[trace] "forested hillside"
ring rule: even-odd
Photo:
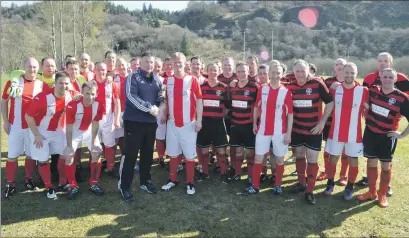
[[[141,10],[131,10],[105,2],[82,1],[78,2],[42,2],[19,7],[1,8],[3,31],[2,52],[4,72],[20,67],[21,60],[31,54],[39,58],[49,55],[61,60],[63,54],[77,54],[83,51],[90,53],[94,61],[101,60],[104,52],[109,49],[113,49],[127,58],[139,55],[142,51],[150,50],[160,57],[165,57],[176,51],[182,51],[188,55],[200,55],[207,60],[219,59],[224,56],[231,56],[237,59],[243,59],[243,32],[245,31],[246,55],[254,54],[260,56],[261,51],[268,52],[271,60],[271,47],[273,34],[274,58],[287,62],[297,58],[303,58],[318,64],[323,73],[331,73],[331,60],[340,57],[348,57],[358,63],[362,74],[375,68],[373,59],[379,52],[386,51],[390,52],[397,58],[409,55],[409,4],[404,1],[390,1],[386,2],[370,1],[246,1],[242,2],[221,0],[210,2],[190,2],[185,10],[178,12],[172,12],[155,9],[148,5]],[[298,17],[299,11],[305,8],[313,8],[318,14],[317,24],[310,29],[302,25]],[[399,70],[407,73],[408,57],[396,60],[395,67]]]

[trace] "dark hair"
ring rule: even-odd
[[[267,69],[268,69],[268,66],[267,66],[263,64],[258,67],[259,70],[264,69],[262,70]]]
[[[250,56],[246,59],[249,60],[250,59],[254,61],[258,64],[259,62],[258,58],[255,56]]]
[[[317,72],[317,68],[314,64],[310,63],[309,62],[310,71],[314,71],[312,72],[315,73]]]
[[[45,61],[49,59],[54,59],[52,58],[47,56],[47,57],[42,58],[41,61],[41,65],[43,65]]]
[[[84,90],[82,89],[87,88],[92,89],[90,88],[95,87],[97,90],[98,92],[98,87],[96,81],[94,80],[89,80],[91,81],[87,81],[82,84],[81,89]]]
[[[141,56],[141,58],[146,57],[154,57],[152,53],[151,55],[151,52],[143,52]]]
[[[137,58],[132,58],[130,62],[137,61],[141,60],[140,59],[139,57],[135,57]]]
[[[68,68],[68,66],[74,64],[75,65],[79,65],[78,61],[74,60],[69,60],[68,62],[67,60],[65,67]]]
[[[67,73],[63,71],[60,71],[56,73],[55,76],[55,81],[56,83],[59,79],[60,78],[69,78],[69,77],[68,73]]]
[[[191,63],[193,60],[198,60],[202,62],[201,58],[198,56],[193,56],[190,60]]]
[[[164,61],[164,62],[169,61],[171,61],[171,58],[170,57],[166,57]]]
[[[68,55],[65,56],[65,60],[67,60],[69,58],[75,57],[73,56],[68,54]]]
[[[104,58],[106,58],[108,54],[112,53],[116,54],[116,53],[110,50],[106,52]]]

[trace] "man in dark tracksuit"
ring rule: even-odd
[[[159,78],[154,77],[152,73],[155,59],[150,53],[143,53],[140,62],[140,69],[128,76],[125,85],[126,101],[124,115],[123,113],[124,127],[125,153],[122,157],[120,165],[120,179],[118,183],[118,187],[124,200],[129,202],[133,201],[133,196],[130,190],[134,173],[134,169],[138,153],[140,150],[140,189],[150,193],[156,193],[156,189],[154,185],[151,181],[151,176],[150,172],[152,164],[157,123],[156,117],[159,113],[159,109],[164,101],[163,86]]]

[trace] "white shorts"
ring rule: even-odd
[[[358,157],[363,156],[363,144],[361,143],[352,143],[338,142],[328,138],[327,141],[325,149],[326,153],[327,152],[331,155],[338,156],[342,155],[343,150],[345,149],[345,154],[349,157]]]
[[[195,132],[195,125],[196,121],[191,122],[182,127],[176,127],[174,123],[170,119],[167,123],[166,138],[166,142],[167,152],[170,157],[176,157],[183,153],[187,160],[194,160],[197,155],[196,152],[196,148],[197,132]]]
[[[30,144],[29,129],[30,128],[22,129],[20,125],[10,125],[10,132],[8,136],[8,158],[16,158],[23,154],[27,156],[31,156]]]
[[[270,151],[271,142],[273,146],[272,149],[273,154],[277,157],[284,157],[288,152],[288,144],[284,144],[284,134],[274,135],[273,136],[263,135],[257,134],[256,137],[255,149],[255,153],[258,155],[264,155]]]
[[[59,128],[55,131],[49,131],[45,129],[41,128],[38,128],[39,133],[45,137],[45,139],[43,142],[43,146],[42,148],[38,148],[34,145],[34,136],[30,129],[29,133],[30,139],[33,143],[31,143],[31,156],[33,160],[38,160],[36,161],[44,162],[48,161],[49,157],[49,155],[54,154],[63,154],[65,141],[65,134],[61,128]]]
[[[121,112],[120,117],[120,128],[116,129],[115,130],[115,136],[116,140],[118,138],[124,137],[124,129],[123,114],[125,112]]]
[[[93,146],[92,139],[92,129],[91,125],[90,128],[86,131],[82,131],[77,129],[73,129],[72,136],[72,147],[74,151],[75,151],[82,146],[82,143],[85,143],[87,147],[91,152],[92,150],[92,144]],[[98,135],[96,138],[96,142],[97,144],[101,143],[99,141]]]
[[[157,122],[158,126],[156,132],[156,139],[159,140],[165,140],[166,138],[166,129],[167,131],[166,123],[162,124],[160,123],[160,119],[158,118]]]
[[[100,138],[100,141],[107,147],[113,147],[116,145],[115,136],[115,131],[113,121],[114,123],[114,113],[111,112],[104,116],[103,117],[101,121],[100,119],[99,126],[99,130],[98,134]]]

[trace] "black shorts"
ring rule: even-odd
[[[322,134],[316,135],[307,135],[294,132],[292,132],[291,137],[291,142],[290,144],[293,148],[301,146],[304,146],[312,150],[317,151],[321,151],[322,139],[323,138]]]
[[[197,139],[196,143],[197,147],[206,148],[210,147],[210,145],[214,145],[217,148],[226,147],[228,144],[225,124],[223,118],[213,118],[203,117],[202,124],[202,129],[198,132]]]
[[[329,125],[325,125],[325,126],[322,133],[323,137],[323,140],[326,141],[327,141],[327,137],[328,138],[331,126]]]
[[[388,138],[386,134],[382,134],[376,133],[372,131],[366,126],[364,133],[363,139],[364,153],[364,157],[370,159],[374,159],[378,158],[382,162],[391,162],[397,145],[397,139]]]
[[[255,140],[256,136],[253,132],[253,123],[248,123],[250,124],[236,125],[232,125],[231,129],[230,144],[231,147],[244,147],[248,149],[254,149],[255,147]]]

